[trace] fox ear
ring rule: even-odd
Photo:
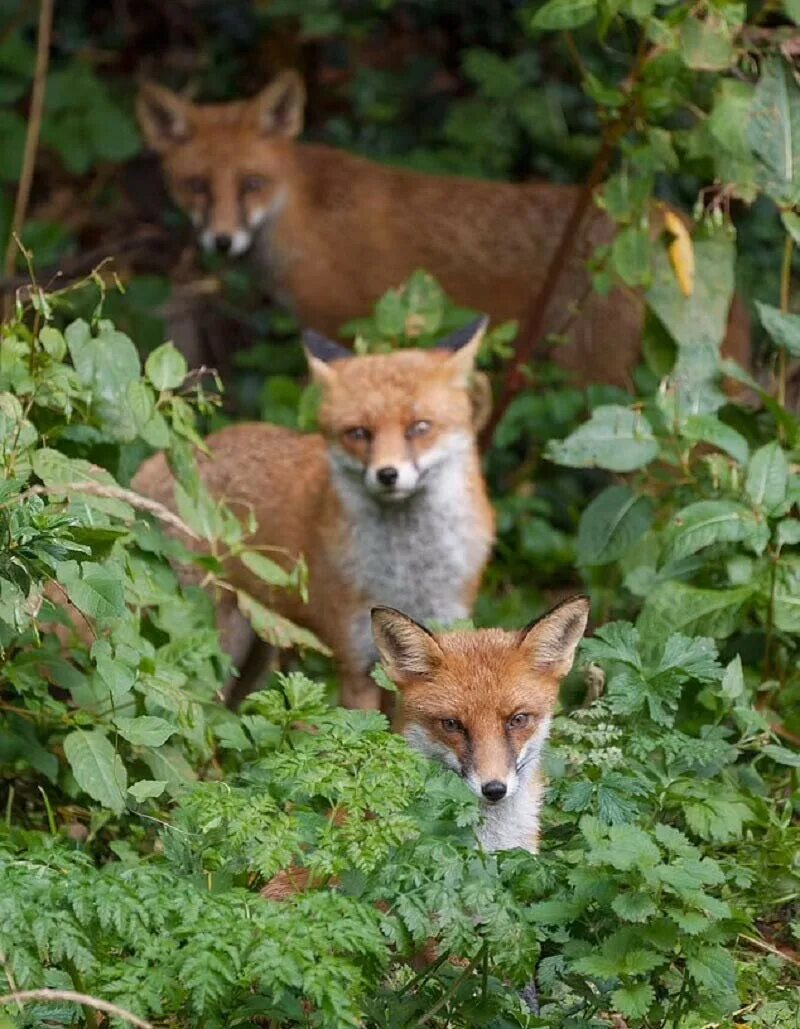
[[[403,613],[389,607],[375,607],[371,612],[373,637],[381,660],[389,677],[400,686],[420,677],[430,674],[441,660],[441,649],[430,631]]]
[[[303,330],[303,337],[304,347],[312,379],[318,384],[322,385],[331,381],[335,376],[335,370],[329,365],[333,362],[354,357],[352,352],[344,347],[313,330]]]
[[[527,654],[535,671],[560,679],[567,675],[572,666],[576,650],[586,628],[590,607],[589,599],[584,596],[575,596],[564,601],[519,632],[518,646]]]
[[[453,370],[460,380],[466,383],[473,370],[476,356],[490,319],[486,316],[481,316],[449,335],[435,345],[434,349],[447,351],[451,353],[448,363],[448,367]]]
[[[305,87],[299,74],[293,70],[286,70],[273,79],[258,95],[253,102],[258,129],[263,135],[293,138],[299,135],[303,128],[304,109],[306,96]]]
[[[143,134],[148,145],[157,152],[163,152],[176,144],[187,140],[191,135],[190,113],[192,105],[175,93],[154,83],[146,82],[141,85],[136,101],[136,114]]]
[[[488,375],[482,372],[474,372],[469,381],[469,396],[472,412],[472,424],[475,432],[480,433],[488,423],[492,412],[493,400],[491,383]]]

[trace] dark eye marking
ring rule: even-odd
[[[252,174],[244,177],[241,181],[240,187],[243,193],[256,192],[266,187],[268,181],[265,176],[257,174]]]
[[[197,195],[206,194],[209,190],[209,183],[208,179],[202,176],[191,176],[183,180],[183,185],[186,190],[191,193]]]
[[[425,419],[421,419],[411,423],[405,430],[405,437],[409,439],[427,434],[432,429],[432,424],[430,420]]]
[[[354,426],[345,430],[343,435],[349,439],[358,442],[368,442],[372,440],[373,436],[371,430],[364,426]]]
[[[518,712],[507,720],[506,727],[512,730],[525,728],[530,724],[531,718],[530,714],[522,712]]]
[[[457,718],[444,718],[440,720],[442,728],[447,732],[465,734],[466,731],[464,726]]]

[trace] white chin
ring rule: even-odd
[[[392,504],[396,504],[401,503],[409,499],[417,491],[414,489],[404,489],[384,490],[372,488],[369,491],[373,497],[383,503]]]

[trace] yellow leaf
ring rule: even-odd
[[[666,211],[664,217],[664,223],[666,228],[673,237],[668,246],[668,254],[681,292],[686,297],[691,296],[694,290],[695,266],[692,240],[686,227],[678,215],[671,211]]]

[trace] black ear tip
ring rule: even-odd
[[[478,333],[482,333],[489,324],[489,317],[485,314],[479,316],[453,332],[436,344],[434,348],[455,353],[472,341]]]
[[[352,352],[313,329],[303,329],[302,336],[304,346],[310,355],[326,363],[337,360],[349,358],[353,356]]]

